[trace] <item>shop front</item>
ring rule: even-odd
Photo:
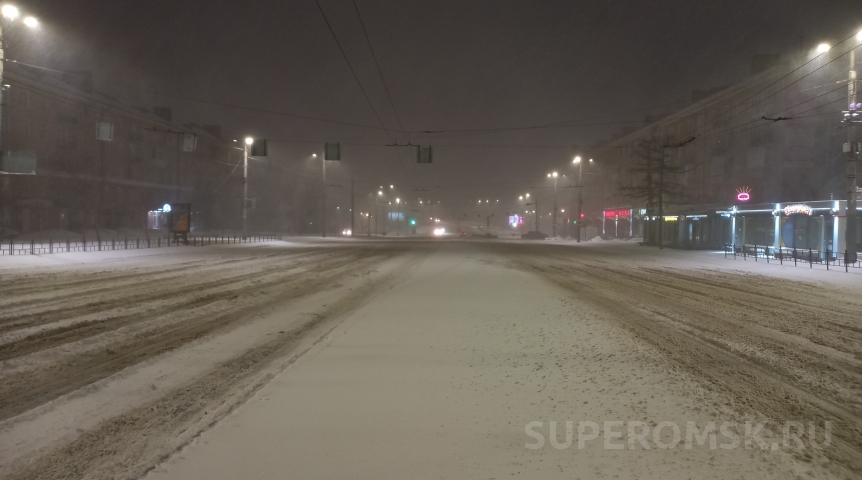
[[[846,200],[819,200],[805,202],[729,205],[676,205],[665,207],[662,218],[643,215],[643,222],[662,229],[663,244],[671,247],[703,249],[710,248],[720,249],[730,245],[738,251],[745,247],[771,247],[775,252],[784,249],[816,252],[823,257],[827,254],[834,258],[834,252],[843,252],[845,248],[844,240],[846,223]],[[620,236],[620,225],[629,226],[636,210],[627,210],[621,216],[620,209],[605,209],[603,231],[606,236]],[[656,231],[646,240],[651,243],[657,242]]]
[[[603,210],[602,218],[601,233],[603,237],[618,238],[627,238],[638,237],[642,235],[642,218],[646,211],[640,210],[636,210],[630,207],[616,207]]]

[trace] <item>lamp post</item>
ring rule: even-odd
[[[384,196],[383,190],[379,190],[377,196],[375,197],[376,201],[376,205],[375,212],[376,216],[375,225],[376,234],[379,235],[380,233],[380,227],[379,223],[380,223],[379,199]]]
[[[1,16],[0,19],[0,91],[4,90],[4,78],[5,51],[4,47],[6,43],[3,39],[3,29],[5,21],[14,22],[20,15],[18,8],[12,5],[3,5],[0,11]],[[4,231],[6,223],[4,216],[3,199],[3,188],[5,182],[0,181],[0,234]],[[29,28],[36,28],[40,24],[35,17],[27,16],[22,19],[23,24]],[[0,141],[0,159],[2,159],[5,150],[2,145],[2,141]],[[2,104],[0,104],[0,122],[2,122]],[[0,175],[2,175],[3,171],[0,171]],[[15,172],[8,172],[12,174]]]
[[[583,198],[582,191],[583,193],[583,163],[580,156],[576,156],[573,160],[573,164],[578,165],[578,186],[577,184],[578,192],[578,207],[576,219],[578,223],[577,234],[578,235],[577,242],[581,243],[581,227],[582,229],[581,221]],[[589,159],[589,163],[593,163],[593,159]]]
[[[248,137],[245,139],[243,167],[243,200],[242,223],[243,238],[246,238],[247,234],[247,221],[248,199],[248,166],[249,150],[254,142],[253,137]]]
[[[400,228],[401,222],[399,218],[400,214],[401,216],[401,212],[400,203],[401,203],[400,198],[396,198],[397,211],[396,216],[396,236],[400,236]]]
[[[855,69],[855,49],[851,49],[849,53],[850,66],[848,84],[848,100],[849,108],[845,116],[847,124],[847,141],[844,150],[847,155],[847,164],[846,168],[847,180],[847,192],[845,238],[845,263],[855,263],[857,259],[857,244],[858,240],[856,234],[858,217],[857,212],[857,165],[860,152],[859,143],[855,141],[855,124],[859,121],[854,114],[862,110],[862,106],[855,103],[857,98],[856,91],[857,73]],[[855,38],[858,42],[862,42],[862,31],[858,31]]]
[[[327,188],[326,183],[326,161],[325,156],[322,159],[322,178],[323,182],[322,191],[322,237],[325,238],[326,236],[326,192]],[[313,159],[317,157],[316,153],[312,155]]]
[[[556,238],[556,229],[557,223],[556,219],[557,209],[557,180],[558,174],[555,170],[555,172],[549,173],[548,176],[549,178],[553,178],[554,182],[554,199],[552,217],[552,236]]]
[[[2,31],[5,21],[14,22],[20,15],[19,9],[12,5],[2,5],[0,12],[3,18],[0,18],[0,39],[3,39],[3,31]],[[5,41],[0,41],[0,88],[3,88],[4,65],[5,59]],[[22,21],[24,25],[30,28],[36,28],[39,24],[38,20],[34,17],[30,16],[25,16]]]

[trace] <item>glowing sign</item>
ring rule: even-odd
[[[806,215],[811,215],[813,209],[809,206],[804,204],[792,204],[785,207],[783,211],[785,215],[801,214]]]
[[[736,197],[738,201],[745,202],[749,201],[751,198],[751,191],[750,187],[745,186],[737,189],[737,195]]]
[[[605,210],[603,215],[607,218],[614,218],[623,217],[627,218],[630,217],[630,210],[626,209],[627,210]]]
[[[171,212],[171,205],[169,204],[164,204],[162,208],[162,211],[165,212]]]
[[[524,224],[524,218],[518,215],[510,215],[509,218],[509,225],[513,227],[517,227]]]
[[[664,221],[669,222],[674,222],[678,221],[678,216],[665,216],[664,219]]]

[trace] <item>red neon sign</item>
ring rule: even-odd
[[[749,187],[742,187],[738,189],[737,190],[737,200],[742,202],[746,202],[750,200],[751,196],[750,194],[751,190]]]
[[[603,215],[607,218],[626,217],[627,219],[630,215],[630,210],[605,210]]]

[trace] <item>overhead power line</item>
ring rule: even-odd
[[[375,52],[369,37],[363,20],[355,0],[352,2],[364,36],[367,44],[372,55],[377,72],[392,110],[397,120],[400,131],[404,131],[404,127],[397,110],[395,106],[381,69]],[[411,162],[412,168],[418,184],[421,188],[422,183],[421,178],[417,170],[415,162]],[[402,163],[401,153],[396,148],[396,153],[399,163]],[[396,144],[397,142],[397,133],[396,135]]]
[[[318,0],[314,0],[320,12],[327,27],[336,43],[341,54],[347,64],[349,69],[374,115],[387,134],[391,138],[390,132],[389,132],[374,106],[353,67],[325,14]],[[407,181],[413,183],[406,171],[404,167],[403,162],[396,151],[397,161]]]
[[[859,45],[836,57],[817,68],[793,81],[776,91],[742,110],[731,115],[728,120],[750,109],[795,84],[819,70],[832,63],[862,45]],[[730,108],[727,112],[732,112],[733,110],[751,100],[761,93],[782,81],[827,53],[827,51],[810,59],[781,77]],[[700,130],[710,123],[714,122],[725,114],[720,114],[713,119],[704,123],[703,125],[697,128],[693,134],[696,136]],[[854,33],[845,38],[831,48],[834,48],[855,37],[858,33]]]

